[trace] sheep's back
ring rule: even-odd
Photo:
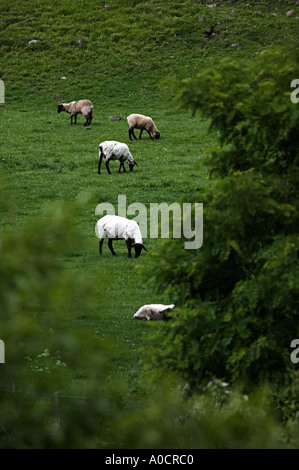
[[[165,318],[163,312],[173,309],[175,305],[173,304],[169,305],[159,304],[148,304],[143,306],[134,314],[134,318],[145,319],[157,320],[161,320]]]
[[[144,128],[147,125],[151,125],[152,121],[152,120],[149,116],[145,116],[140,114],[133,113],[135,114],[132,114],[127,117],[127,121],[130,127],[133,126],[138,129]]]
[[[136,221],[130,220],[124,217],[112,215],[106,215],[99,220],[96,225],[96,234],[98,238],[102,238],[106,237],[116,239],[134,239],[136,243],[136,234],[139,235],[140,231],[139,227]]]
[[[105,141],[100,144],[100,146],[104,155],[107,160],[121,160],[119,159],[125,157],[126,159],[131,157],[131,154],[127,145],[123,143],[116,141]]]
[[[89,100],[78,100],[75,105],[77,112],[79,112],[83,114],[84,115],[86,115],[93,111],[93,103]]]

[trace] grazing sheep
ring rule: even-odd
[[[135,165],[138,166],[132,155],[129,150],[128,146],[126,144],[116,141],[105,141],[99,144],[99,153],[98,174],[101,174],[100,169],[101,169],[102,159],[105,158],[105,163],[108,174],[112,174],[110,170],[109,165],[110,160],[120,160],[120,165],[118,173],[121,173],[121,167],[123,167],[123,171],[126,172],[124,164],[126,162],[128,163],[131,173]]]
[[[84,126],[90,125],[91,122],[93,117],[93,104],[91,101],[87,100],[81,100],[77,101],[73,101],[69,103],[65,103],[61,104],[58,105],[58,113],[65,111],[71,115],[71,126],[73,123],[73,117],[75,118],[74,120],[74,124],[76,124],[78,114],[82,114],[85,118],[86,120],[84,124]]]
[[[141,137],[143,130],[147,131],[151,139],[154,140],[151,135],[151,132],[154,136],[156,140],[160,138],[160,133],[152,119],[152,118],[139,114],[132,114],[127,117],[127,121],[129,126],[129,136],[130,140],[134,140],[132,139],[132,135],[136,141],[137,139],[134,133],[134,129],[138,129],[142,130],[140,132],[139,139],[141,139]]]
[[[146,320],[150,321],[151,320],[162,320],[166,321],[169,319],[167,315],[165,315],[165,313],[170,311],[176,306],[173,304],[169,305],[157,304],[148,304],[150,305],[145,305],[138,310],[134,315],[134,318]]]
[[[102,247],[104,238],[108,237],[108,246],[113,256],[116,255],[112,245],[113,240],[125,239],[128,250],[128,257],[131,258],[131,249],[134,248],[135,252],[135,258],[139,257],[142,250],[149,251],[144,247],[140,229],[136,221],[128,219],[124,217],[113,215],[107,215],[98,220],[95,231],[96,231],[96,236],[100,239],[99,244],[99,253],[102,254]]]

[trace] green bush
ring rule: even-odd
[[[272,50],[260,54],[255,61],[246,64],[223,61],[216,67],[202,71],[194,77],[177,81],[172,90],[181,104],[210,119],[210,131],[217,131],[219,138],[219,147],[210,150],[206,158],[201,158],[199,165],[207,165],[210,171],[210,186],[202,192],[200,201],[190,195],[188,200],[203,202],[204,212],[203,222],[204,242],[199,250],[183,250],[182,240],[164,241],[159,251],[151,255],[152,264],[147,273],[179,308],[173,319],[162,329],[161,346],[153,355],[157,363],[178,373],[193,387],[201,387],[210,374],[234,383],[239,382],[250,384],[267,383],[280,387],[292,383],[297,391],[296,366],[290,359],[290,342],[299,336],[298,313],[299,270],[298,265],[298,141],[299,107],[291,102],[291,82],[298,74],[298,53]],[[298,400],[293,389],[292,407],[298,409]]]
[[[55,205],[42,220],[33,219],[23,224],[19,220],[8,230],[0,234],[0,306],[1,310],[0,325],[0,337],[5,345],[5,363],[0,365],[1,370],[0,448],[84,448],[94,446],[100,422],[110,410],[111,403],[102,390],[98,393],[98,388],[95,384],[104,373],[108,360],[107,349],[94,340],[94,335],[64,327],[76,310],[88,308],[90,313],[94,308],[94,298],[87,279],[83,279],[75,271],[63,266],[61,259],[65,254],[73,255],[82,245],[82,239],[73,227],[73,222],[85,201],[79,199],[76,203]],[[2,190],[0,208],[3,216],[9,209],[9,193]],[[80,379],[79,370],[85,370],[88,381]],[[104,297],[100,308],[104,308]],[[10,215],[13,221],[13,211]]]
[[[270,411],[271,394],[265,390],[252,393],[250,398],[236,390],[229,390],[225,383],[211,378],[204,391],[200,394],[188,399],[184,396],[184,390],[165,380],[159,381],[159,387],[150,393],[140,393],[134,397],[134,401],[127,400],[124,407],[120,409],[112,417],[109,434],[111,439],[110,443],[116,448],[129,449],[133,448],[138,449],[262,449],[295,448],[299,445],[295,437],[299,427],[294,423],[293,428],[289,430],[280,423],[274,413]]]

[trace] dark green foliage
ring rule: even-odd
[[[174,321],[168,323],[162,349],[157,352],[160,363],[178,372],[194,387],[202,386],[208,372],[234,382],[268,382],[283,385],[295,379],[296,366],[290,360],[290,342],[299,335],[298,320],[299,271],[298,264],[298,141],[299,107],[290,100],[290,83],[297,74],[297,52],[266,51],[253,63],[247,64],[222,62],[218,67],[200,72],[196,77],[180,81],[175,87],[179,101],[210,119],[210,129],[218,131],[220,146],[201,162],[209,166],[212,179],[211,184],[202,194],[200,202],[204,202],[204,241],[201,250],[182,250],[182,241],[165,242],[158,253],[152,255],[155,263],[159,263],[158,283],[181,308]]]
[[[127,401],[125,406],[112,419],[113,424],[110,428],[114,434],[112,438],[116,439],[114,448],[135,449],[272,449],[296,447],[296,422],[289,434],[279,423],[274,414],[269,413],[270,395],[266,390],[252,394],[251,398],[238,392],[229,390],[226,384],[218,380],[211,379],[203,393],[188,400],[184,396],[180,387],[175,388],[173,383],[162,380],[158,388],[150,393],[137,396],[131,404]]]
[[[95,437],[98,427],[98,420],[89,418],[89,412],[100,420],[109,411],[111,404],[103,393],[95,394],[96,386],[91,386],[105,371],[108,354],[103,342],[100,347],[94,335],[84,331],[65,329],[75,311],[88,309],[91,316],[94,306],[94,295],[89,286],[90,278],[83,279],[73,270],[66,268],[61,262],[61,255],[72,254],[83,241],[73,228],[73,220],[86,200],[82,200],[73,205],[56,205],[42,221],[33,219],[24,227],[16,223],[13,230],[0,235],[0,303],[1,307],[0,336],[5,345],[5,364],[1,364],[0,448],[89,447],[95,445]],[[86,371],[84,380],[76,373],[79,363]],[[3,206],[2,214],[7,210]]]
[[[220,138],[221,150],[212,152],[208,163],[218,176],[225,176],[237,170],[245,171],[251,168],[270,174],[277,174],[281,172],[292,174],[298,163],[298,153],[299,139],[296,127],[299,117],[299,109],[291,100],[291,82],[299,73],[298,63],[299,55],[296,51],[278,50],[264,51],[258,56],[254,66],[244,64],[240,70],[240,63],[229,60],[223,60],[220,67],[212,69],[206,69],[193,78],[182,80],[176,87],[176,95],[195,112],[198,108],[204,116],[211,119],[211,130],[215,129],[220,132]]]

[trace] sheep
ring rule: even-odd
[[[173,304],[169,305],[157,304],[148,304],[150,305],[145,305],[138,310],[134,315],[134,318],[139,319],[151,321],[149,320],[162,320],[166,321],[170,319],[169,318],[165,313],[170,311],[176,306]]]
[[[139,114],[132,114],[127,117],[127,121],[129,126],[129,136],[130,140],[134,140],[132,139],[132,135],[136,141],[137,139],[134,133],[134,129],[140,129],[140,133],[139,138],[140,140],[143,130],[147,131],[152,141],[153,140],[154,140],[151,135],[151,132],[154,136],[156,140],[160,139],[160,133],[157,128],[151,117],[146,116]]]
[[[110,170],[109,165],[110,160],[120,160],[120,165],[118,173],[121,173],[121,167],[123,167],[123,171],[126,172],[124,164],[126,162],[128,163],[131,173],[135,165],[138,166],[132,155],[129,150],[128,146],[124,143],[116,141],[105,141],[99,144],[99,153],[98,174],[101,174],[100,168],[101,170],[102,159],[105,158],[105,163],[108,174],[112,174]]]
[[[58,105],[58,113],[65,111],[71,115],[71,126],[73,123],[73,116],[74,118],[74,124],[76,124],[77,118],[77,114],[81,114],[85,117],[86,121],[85,120],[84,126],[90,125],[93,117],[93,104],[91,101],[87,100],[81,100],[77,101],[73,101],[69,103],[63,103]]]
[[[131,249],[134,248],[135,252],[135,259],[140,256],[142,249],[149,251],[144,247],[140,229],[136,221],[128,219],[124,217],[113,215],[106,215],[97,221],[95,230],[96,236],[100,239],[99,244],[99,254],[102,255],[102,248],[104,240],[107,236],[108,240],[108,246],[113,256],[116,255],[112,245],[113,240],[125,239],[128,251],[128,257],[131,258]]]

